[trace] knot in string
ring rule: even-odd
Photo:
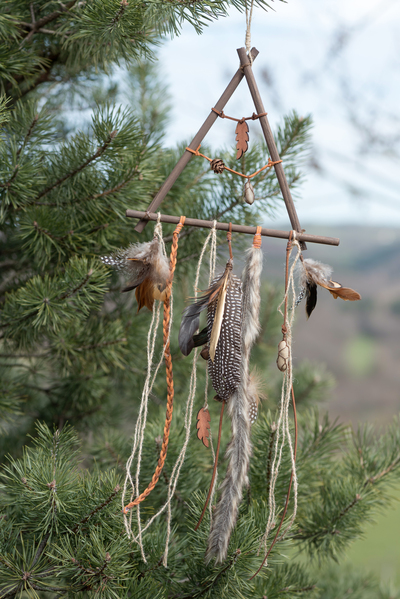
[[[181,216],[180,219],[179,223],[178,223],[174,232],[174,235],[179,235],[184,225],[186,218],[186,216]]]

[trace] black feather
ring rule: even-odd
[[[200,317],[200,313],[207,308],[208,302],[208,296],[204,296],[197,302],[186,308],[183,314],[178,338],[179,346],[184,356],[188,356],[195,346],[195,343],[193,337],[199,327]]]
[[[316,306],[317,302],[317,286],[314,282],[306,281],[306,309],[307,317],[309,318]]]
[[[194,347],[199,347],[208,343],[208,328],[207,326],[198,334],[193,336]]]
[[[218,293],[223,283],[224,279],[232,269],[229,261],[224,272],[203,294],[197,301],[184,310],[178,337],[179,346],[184,356],[188,356],[192,350],[196,346],[194,342],[193,337],[199,328],[200,317],[200,313],[207,308],[209,304],[213,302],[218,297]]]

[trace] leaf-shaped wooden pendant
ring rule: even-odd
[[[236,159],[241,158],[243,154],[247,151],[248,147],[249,136],[248,133],[249,129],[246,121],[239,121],[236,127],[236,137],[237,145],[236,143],[237,152]]]
[[[210,419],[210,414],[208,410],[201,408],[197,415],[197,433],[198,439],[202,441],[204,445],[208,448],[209,446],[209,442],[208,437],[209,439]]]

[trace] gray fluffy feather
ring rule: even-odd
[[[129,275],[130,279],[127,286],[123,291],[129,291],[135,288],[143,282],[145,278],[150,277],[151,282],[162,290],[165,289],[170,272],[169,267],[169,260],[164,254],[161,244],[158,238],[154,238],[149,242],[130,244],[127,248],[121,249],[109,256],[105,256],[101,258],[102,262],[108,266],[111,266]]]
[[[243,487],[248,485],[248,470],[252,451],[250,437],[251,424],[250,419],[250,405],[256,401],[254,385],[250,384],[249,367],[250,351],[260,331],[259,317],[260,299],[260,281],[263,257],[261,249],[251,247],[247,252],[247,259],[245,268],[243,272],[243,309],[241,367],[241,380],[239,386],[229,399],[227,408],[232,422],[231,426],[232,436],[226,454],[229,461],[225,478],[221,486],[221,495],[216,508],[208,541],[206,559],[208,563],[214,556],[217,563],[223,561],[226,557],[231,533],[236,523],[240,503],[242,499]]]

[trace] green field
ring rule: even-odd
[[[376,518],[376,522],[367,526],[364,537],[353,544],[347,555],[347,561],[355,565],[364,567],[369,571],[373,571],[385,582],[391,581],[400,586],[400,501],[393,501],[392,505],[381,515]],[[400,499],[400,486],[393,490],[393,496]]]

